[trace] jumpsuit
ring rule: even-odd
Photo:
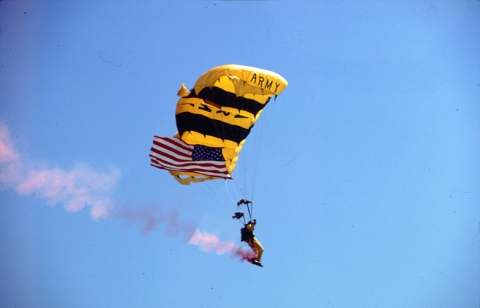
[[[248,243],[248,244],[255,253],[257,262],[261,262],[261,259],[264,249],[263,247],[257,239],[253,234],[254,229],[256,222],[252,223],[248,223],[246,227],[247,229],[252,235],[249,240]]]

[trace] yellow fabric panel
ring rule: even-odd
[[[264,105],[269,99],[272,95],[262,95],[250,93],[246,93],[242,96],[245,98],[249,99],[254,100]]]
[[[188,185],[192,182],[197,183],[202,182],[207,180],[220,179],[225,179],[221,177],[207,176],[206,176],[202,174],[199,174],[191,172],[184,172],[174,171],[168,170],[169,173],[174,176],[175,179],[180,183],[184,185]]]
[[[260,110],[257,114],[252,120],[253,124],[258,120],[263,110],[264,109]]]
[[[227,76],[221,76],[213,86],[223,89],[223,90],[234,94],[238,97],[239,95],[248,99],[254,100],[261,104],[265,104],[272,95],[271,93],[257,93],[260,91],[255,91],[251,86],[244,81],[240,81],[237,77]],[[248,87],[246,90],[237,89],[240,87]],[[244,95],[240,95],[241,92]],[[203,89],[204,87],[198,88]]]
[[[204,135],[200,133],[193,131],[190,132],[184,132],[180,137],[183,141],[189,144],[193,145],[198,144],[211,147],[223,148],[225,147],[232,148],[236,148],[238,145],[235,141],[225,140],[208,135]]]
[[[274,72],[253,67],[230,64],[216,67],[211,69],[202,75],[195,84],[195,90],[197,94],[205,87],[211,87],[215,85],[222,76],[227,76],[233,85],[235,91],[231,91],[231,85],[227,85],[228,83],[221,80],[222,88],[230,92],[235,93],[239,96],[243,96],[248,93],[266,95],[278,95],[285,89],[288,83],[283,77]]]
[[[182,178],[178,175],[174,175],[174,177],[180,184],[184,185],[188,185],[192,182],[197,183],[203,182],[208,180],[219,179],[221,178],[209,177],[208,176],[198,177],[191,176],[184,178]]]
[[[183,97],[188,96],[191,92],[186,88],[184,84],[182,84],[178,92],[177,91],[177,95]]]
[[[224,157],[224,158],[232,160],[232,159],[238,155],[238,154],[235,150],[235,148],[223,148],[222,150],[222,154]]]

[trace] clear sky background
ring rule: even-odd
[[[480,1],[11,1],[0,1],[0,307],[475,307],[480,306]],[[206,70],[223,64],[240,64],[271,70],[283,76],[290,84],[277,100],[269,104],[247,140],[233,180],[186,186],[179,185],[167,172],[149,166],[149,155],[153,135],[171,136],[176,132],[175,117],[176,93],[183,82],[189,89]],[[234,244],[248,249],[239,241],[241,224],[231,219],[238,198],[254,199],[254,215],[258,221],[256,235],[265,248],[262,268],[243,262],[227,251]],[[218,245],[196,245],[188,242],[195,230],[218,241]]]

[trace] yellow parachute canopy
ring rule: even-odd
[[[240,152],[247,136],[260,115],[262,110],[272,97],[280,94],[286,87],[288,83],[283,77],[273,72],[257,68],[237,65],[224,65],[211,69],[203,74],[194,85],[193,89],[189,91],[183,84],[177,94],[181,97],[177,103],[176,112],[176,121],[178,132],[173,138],[179,138],[173,141],[160,137],[155,137],[151,153],[152,165],[159,168],[168,170],[180,183],[185,184],[220,178],[228,179],[233,172]],[[192,158],[193,162],[184,162],[178,163],[178,154],[193,150]],[[175,151],[166,152],[161,150],[164,144],[171,149],[178,146]],[[178,139],[182,140],[186,145],[177,144]],[[202,165],[202,169],[196,168],[197,165]],[[175,143],[174,147],[171,142]]]

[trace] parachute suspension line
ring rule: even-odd
[[[250,207],[247,203],[247,208],[249,213],[250,221],[252,221],[253,217],[253,202],[249,205],[251,205]]]
[[[251,173],[251,196],[252,202],[254,199],[255,191],[256,183],[257,185],[258,168],[262,160],[262,152],[265,151],[264,136],[265,131],[268,130],[268,123],[271,117],[267,115],[274,109],[270,108],[266,108],[271,99],[268,99],[262,111],[261,119],[257,117],[257,121],[255,123],[256,128],[252,139],[255,144],[253,146],[253,170]],[[253,202],[252,204],[252,216],[253,214]]]
[[[248,175],[246,182],[248,180],[247,187],[250,190],[246,193],[249,195],[249,199],[254,200],[256,187],[257,178],[259,162],[261,161],[261,152],[263,145],[262,141],[263,137],[264,125],[266,118],[264,114],[265,112],[265,108],[268,103],[268,100],[260,112],[255,115],[255,123],[254,125],[255,129],[252,129],[248,148],[247,152],[249,157],[249,169],[246,175]]]
[[[199,185],[192,185],[194,188],[202,191],[207,194],[216,198],[217,198],[221,199],[219,195],[211,188],[208,182],[204,183],[207,185],[208,190],[207,190],[203,188]]]
[[[236,179],[232,181],[233,183],[233,187],[236,188],[236,194],[238,200],[239,193],[240,194],[242,198],[246,198],[244,189],[243,188],[241,184],[242,180],[242,176],[237,172],[235,175],[235,177]]]
[[[236,187],[240,190],[241,197],[237,199],[246,199],[251,201],[251,208],[249,204],[246,204],[250,220],[252,220],[253,216],[253,192],[251,195],[247,195],[247,193],[244,188],[241,184],[243,182],[241,177],[239,179],[232,181],[235,184],[237,184],[233,186]],[[252,192],[254,191],[254,187],[250,185],[251,187],[250,186]],[[248,183],[247,184],[245,180],[246,185],[249,186]],[[244,168],[238,168],[241,169],[246,169]]]
[[[234,199],[234,196],[233,198],[228,188],[229,182],[228,180],[225,180],[225,186],[224,191],[226,194],[229,200],[228,203],[228,207],[231,211],[232,209],[232,204],[235,204],[236,195]],[[235,211],[235,208],[234,209]]]
[[[225,182],[226,192],[230,199],[230,203],[228,204],[235,204],[235,203],[238,198],[238,194],[235,189],[235,187],[233,184],[233,188],[235,195],[233,199],[232,196],[228,189],[228,186],[230,181],[225,180]],[[231,208],[231,206],[228,207]],[[233,182],[232,180],[231,182]]]
[[[239,185],[237,181],[233,180],[232,183],[233,188],[235,191],[235,199],[238,200],[239,200],[239,195],[241,195],[243,196],[243,194],[241,190],[241,186],[240,188]],[[239,194],[238,190],[240,190],[240,194]]]
[[[248,177],[246,181],[248,182],[247,187],[249,189],[248,193],[251,200],[254,200],[254,196],[256,185],[258,166],[260,150],[262,143],[261,141],[263,132],[262,131],[262,122],[256,122],[256,126],[261,126],[259,127],[255,127],[255,131],[252,131],[252,135],[250,139],[249,155],[250,161],[250,167],[247,173]]]
[[[214,184],[209,182],[208,182],[204,184],[206,184],[210,192],[218,199],[220,203],[227,203],[227,205],[229,204],[228,200],[226,201],[224,197],[220,196],[220,195],[216,189],[212,188],[211,184]]]
[[[252,219],[252,215],[250,209],[250,207],[247,203],[246,207],[247,205],[247,209],[249,214],[249,221],[253,220]]]
[[[220,181],[207,181],[203,183],[207,186],[208,190],[203,189],[202,190],[200,185],[194,185],[194,187],[198,187],[198,189],[199,189],[210,195],[212,195],[217,198],[220,203],[223,204],[227,203],[226,204],[229,209],[232,210],[232,204],[234,204],[235,203],[234,198],[230,195],[228,187],[228,180],[223,180],[225,181],[225,185],[223,188],[223,182],[221,185]],[[219,191],[222,191],[226,194],[220,194]]]
[[[237,191],[236,196],[237,194],[237,200],[244,199],[248,199],[242,187],[239,182],[234,180],[232,184],[234,188],[238,188],[240,191],[240,193],[241,197],[238,197],[239,195]],[[250,204],[246,204],[249,216],[249,220],[252,220],[253,210],[253,201],[251,201],[252,207],[251,209],[249,205]],[[244,223],[245,224],[246,224],[245,217],[243,217]]]

